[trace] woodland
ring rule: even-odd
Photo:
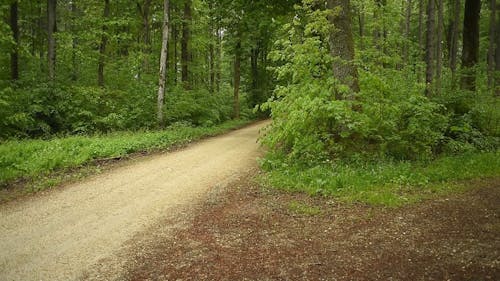
[[[261,141],[269,149],[260,166],[269,173],[266,182],[277,187],[303,190],[315,194],[334,194],[345,196],[357,188],[367,191],[351,199],[399,204],[403,197],[388,197],[387,186],[429,186],[436,182],[500,175],[498,148],[500,137],[500,4],[497,0],[251,0],[101,0],[32,0],[2,0],[0,30],[0,184],[6,185],[15,180],[82,165],[90,161],[169,145],[177,140],[184,141],[260,118],[273,118]]]

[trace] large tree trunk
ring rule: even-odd
[[[241,41],[238,39],[235,50],[234,71],[234,94],[233,101],[234,119],[239,119],[240,117],[240,109],[239,92],[240,88],[241,70]]]
[[[18,64],[19,56],[19,37],[18,14],[18,1],[16,0],[11,4],[10,9],[10,27],[12,31],[15,45],[12,51],[10,56],[11,72],[11,80],[15,80],[19,79],[19,62]]]
[[[444,8],[443,5],[443,0],[437,0],[438,6],[438,14],[437,33],[436,56],[436,93],[440,93],[441,89],[442,69],[442,63],[443,59],[442,58],[443,54],[442,49],[443,33],[444,19],[443,12]]]
[[[427,8],[427,16],[426,51],[425,61],[426,63],[426,95],[429,96],[431,95],[434,82],[434,72],[435,54],[436,48],[434,34],[435,36],[435,9],[434,0],[429,0]]]
[[[192,18],[191,9],[191,4],[192,4],[191,0],[185,0],[184,7],[184,13],[182,29],[181,53],[182,75],[181,76],[184,88],[186,89],[190,89],[189,76],[189,67],[190,55],[189,51],[190,31],[190,27]]]
[[[159,86],[157,100],[157,120],[160,127],[164,127],[164,116],[163,112],[165,92],[166,84],[167,62],[168,49],[169,33],[169,0],[164,0],[164,14],[163,23],[162,42],[162,46],[160,58],[159,82]]]
[[[490,12],[489,41],[488,56],[487,60],[488,66],[488,85],[490,89],[494,86],[494,82],[495,60],[495,48],[497,32],[496,29],[496,0],[490,0]]]
[[[56,65],[56,40],[53,34],[57,31],[56,22],[56,12],[57,0],[48,0],[47,7],[47,16],[48,22],[47,27],[48,49],[48,71],[49,79],[55,79]]]
[[[459,25],[461,9],[460,0],[454,0],[453,19],[450,25],[450,46],[449,50],[450,64],[450,68],[452,72],[452,80],[454,81],[455,74],[457,67],[458,46],[459,30]]]
[[[334,9],[339,6],[342,9],[338,15],[329,17],[330,22],[337,28],[330,33],[330,52],[333,57],[336,58],[332,64],[333,74],[341,83],[346,85],[355,93],[359,92],[358,76],[356,67],[353,62],[355,55],[354,46],[354,42],[351,27],[350,4],[350,0],[328,0],[327,3],[329,9]],[[336,96],[339,99],[344,98],[339,95]],[[352,98],[356,98],[354,94]]]
[[[461,82],[462,89],[473,91],[476,89],[475,80],[475,67],[478,61],[479,47],[479,23],[481,3],[480,0],[466,0],[465,5],[463,39],[462,65],[463,69],[463,74]]]
[[[105,59],[105,55],[107,43],[107,23],[104,23],[102,27],[103,34],[102,35],[99,50],[98,72],[98,86],[103,87],[104,87],[104,75]],[[108,18],[110,13],[110,4],[109,0],[104,0],[104,11],[103,13],[104,21],[107,21]]]

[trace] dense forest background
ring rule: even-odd
[[[426,159],[438,154],[497,149],[500,134],[498,100],[500,93],[500,9],[496,1],[462,0],[334,0],[322,1],[306,0],[254,1],[232,0],[110,1],[74,1],[70,0],[26,1],[4,0],[1,5],[0,67],[0,137],[4,139],[76,134],[90,134],[121,130],[151,129],[179,123],[197,126],[211,126],[228,120],[271,114],[274,120],[272,128],[262,141],[273,148],[276,158],[314,162],[340,158],[389,157],[395,159]],[[166,96],[159,96],[159,67],[164,63]]]

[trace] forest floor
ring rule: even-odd
[[[355,204],[340,203],[335,200],[264,189],[251,179],[254,174],[212,192],[204,204],[199,205],[188,224],[164,236],[165,230],[179,219],[169,218],[148,231],[149,235],[139,236],[127,254],[128,262],[124,264],[119,280],[500,280],[500,178],[469,181],[470,189],[465,192],[432,199],[399,208],[386,208]]]
[[[343,203],[333,198],[308,196],[304,194],[265,189],[254,180],[259,171],[255,159],[262,154],[256,139],[265,121],[243,129],[199,142],[179,151],[137,159],[78,183],[4,204],[0,209],[0,280],[500,280],[500,177],[464,182],[471,187],[466,190],[398,208],[389,208]]]

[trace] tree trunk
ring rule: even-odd
[[[19,62],[18,64],[19,56],[19,37],[18,14],[18,1],[16,0],[11,4],[10,9],[10,27],[12,31],[15,45],[12,51],[10,56],[11,72],[11,80],[19,80]]]
[[[150,20],[150,12],[151,0],[144,0],[144,2],[141,9],[140,8],[142,19],[142,33],[143,55],[142,70],[148,73],[150,69],[149,62],[149,56],[151,52],[151,43]]]
[[[428,0],[427,15],[426,52],[425,60],[426,64],[426,90],[425,92],[427,96],[431,95],[434,82],[434,69],[435,57],[434,59],[436,48],[434,35],[435,33],[435,6],[434,0]]]
[[[465,5],[463,39],[462,65],[463,69],[463,74],[461,82],[462,89],[473,91],[476,89],[475,80],[475,67],[478,61],[479,47],[479,23],[481,3],[480,0],[466,0]]]
[[[332,30],[329,40],[330,42],[330,53],[335,59],[332,64],[333,74],[341,83],[346,85],[355,93],[359,92],[358,76],[356,67],[353,62],[355,55],[354,46],[354,42],[351,27],[350,4],[350,0],[328,0],[327,3],[329,9],[334,9],[337,7],[341,7],[341,11],[338,15],[329,17],[329,21],[336,27],[336,30]],[[337,99],[342,99],[341,95],[337,95]],[[354,94],[352,98],[356,98]]]
[[[57,0],[48,0],[47,9],[47,16],[48,22],[47,27],[48,49],[48,74],[50,80],[54,80],[56,73],[56,40],[53,34],[57,31],[56,20],[56,12]]]
[[[403,57],[405,66],[406,65],[408,65],[409,61],[409,56],[410,46],[409,41],[410,43],[411,22],[412,6],[413,5],[412,0],[407,0],[406,14],[405,25],[405,33],[404,52]]]
[[[169,0],[164,0],[164,13],[163,24],[162,41],[162,45],[160,59],[159,82],[159,86],[157,100],[157,120],[160,127],[164,127],[164,116],[163,112],[164,102],[166,83],[167,61],[168,50],[169,32]]]
[[[75,82],[78,78],[78,67],[76,54],[77,50],[77,46],[78,42],[76,32],[76,26],[75,22],[77,17],[77,9],[75,1],[71,1],[70,5],[71,15],[71,20],[72,42],[72,67],[71,80]]]
[[[184,7],[184,15],[182,27],[181,55],[182,74],[181,76],[184,88],[186,89],[190,89],[189,76],[189,64],[190,56],[189,51],[190,31],[190,27],[192,18],[191,9],[191,0],[185,0]]]
[[[217,32],[217,44],[216,53],[217,57],[216,68],[216,90],[219,94],[220,92],[220,87],[222,79],[222,69],[221,71],[222,63],[222,33],[220,27],[218,27]]]
[[[496,0],[490,0],[490,12],[489,41],[488,56],[487,60],[488,66],[488,85],[491,90],[494,86],[494,82],[495,60],[495,51],[496,35],[497,37],[496,30]]]
[[[107,43],[107,24],[106,22],[109,16],[110,12],[110,4],[109,0],[104,0],[104,8],[103,17],[105,22],[102,27],[102,31],[103,33],[101,39],[99,50],[98,72],[98,86],[100,87],[104,87],[104,75],[105,59],[105,55]]]
[[[173,73],[174,71],[173,80],[174,84],[177,85],[178,79],[178,30],[177,26],[178,25],[173,22],[172,23],[172,36],[173,56]]]
[[[425,8],[424,5],[424,0],[419,0],[419,9],[418,28],[418,35],[419,51],[419,55],[424,49],[424,12]]]
[[[238,40],[235,50],[234,71],[234,103],[233,107],[234,113],[234,119],[239,119],[240,117],[240,113],[239,92],[240,88],[241,70],[241,41]]]
[[[500,33],[500,16],[498,13],[500,9],[497,5],[496,26],[496,31],[497,33],[495,38],[496,43],[495,56],[495,74],[494,72],[495,95],[500,98],[500,37],[498,33]]]
[[[364,44],[365,26],[365,20],[364,9],[364,5],[362,2],[361,5],[362,5],[360,9],[358,9],[358,23],[359,27],[360,45],[360,49],[363,50],[364,50]]]
[[[443,3],[444,5],[443,0],[437,0],[438,8],[438,14],[437,33],[436,56],[436,92],[438,95],[441,91],[442,68],[442,61],[443,61],[442,57],[443,53],[442,50],[443,32],[444,22],[443,9],[444,11]]]
[[[450,61],[450,68],[452,72],[452,80],[454,81],[455,74],[457,66],[458,45],[459,29],[460,14],[461,10],[460,0],[454,0],[453,19],[451,24],[450,39],[450,47],[449,51]]]

